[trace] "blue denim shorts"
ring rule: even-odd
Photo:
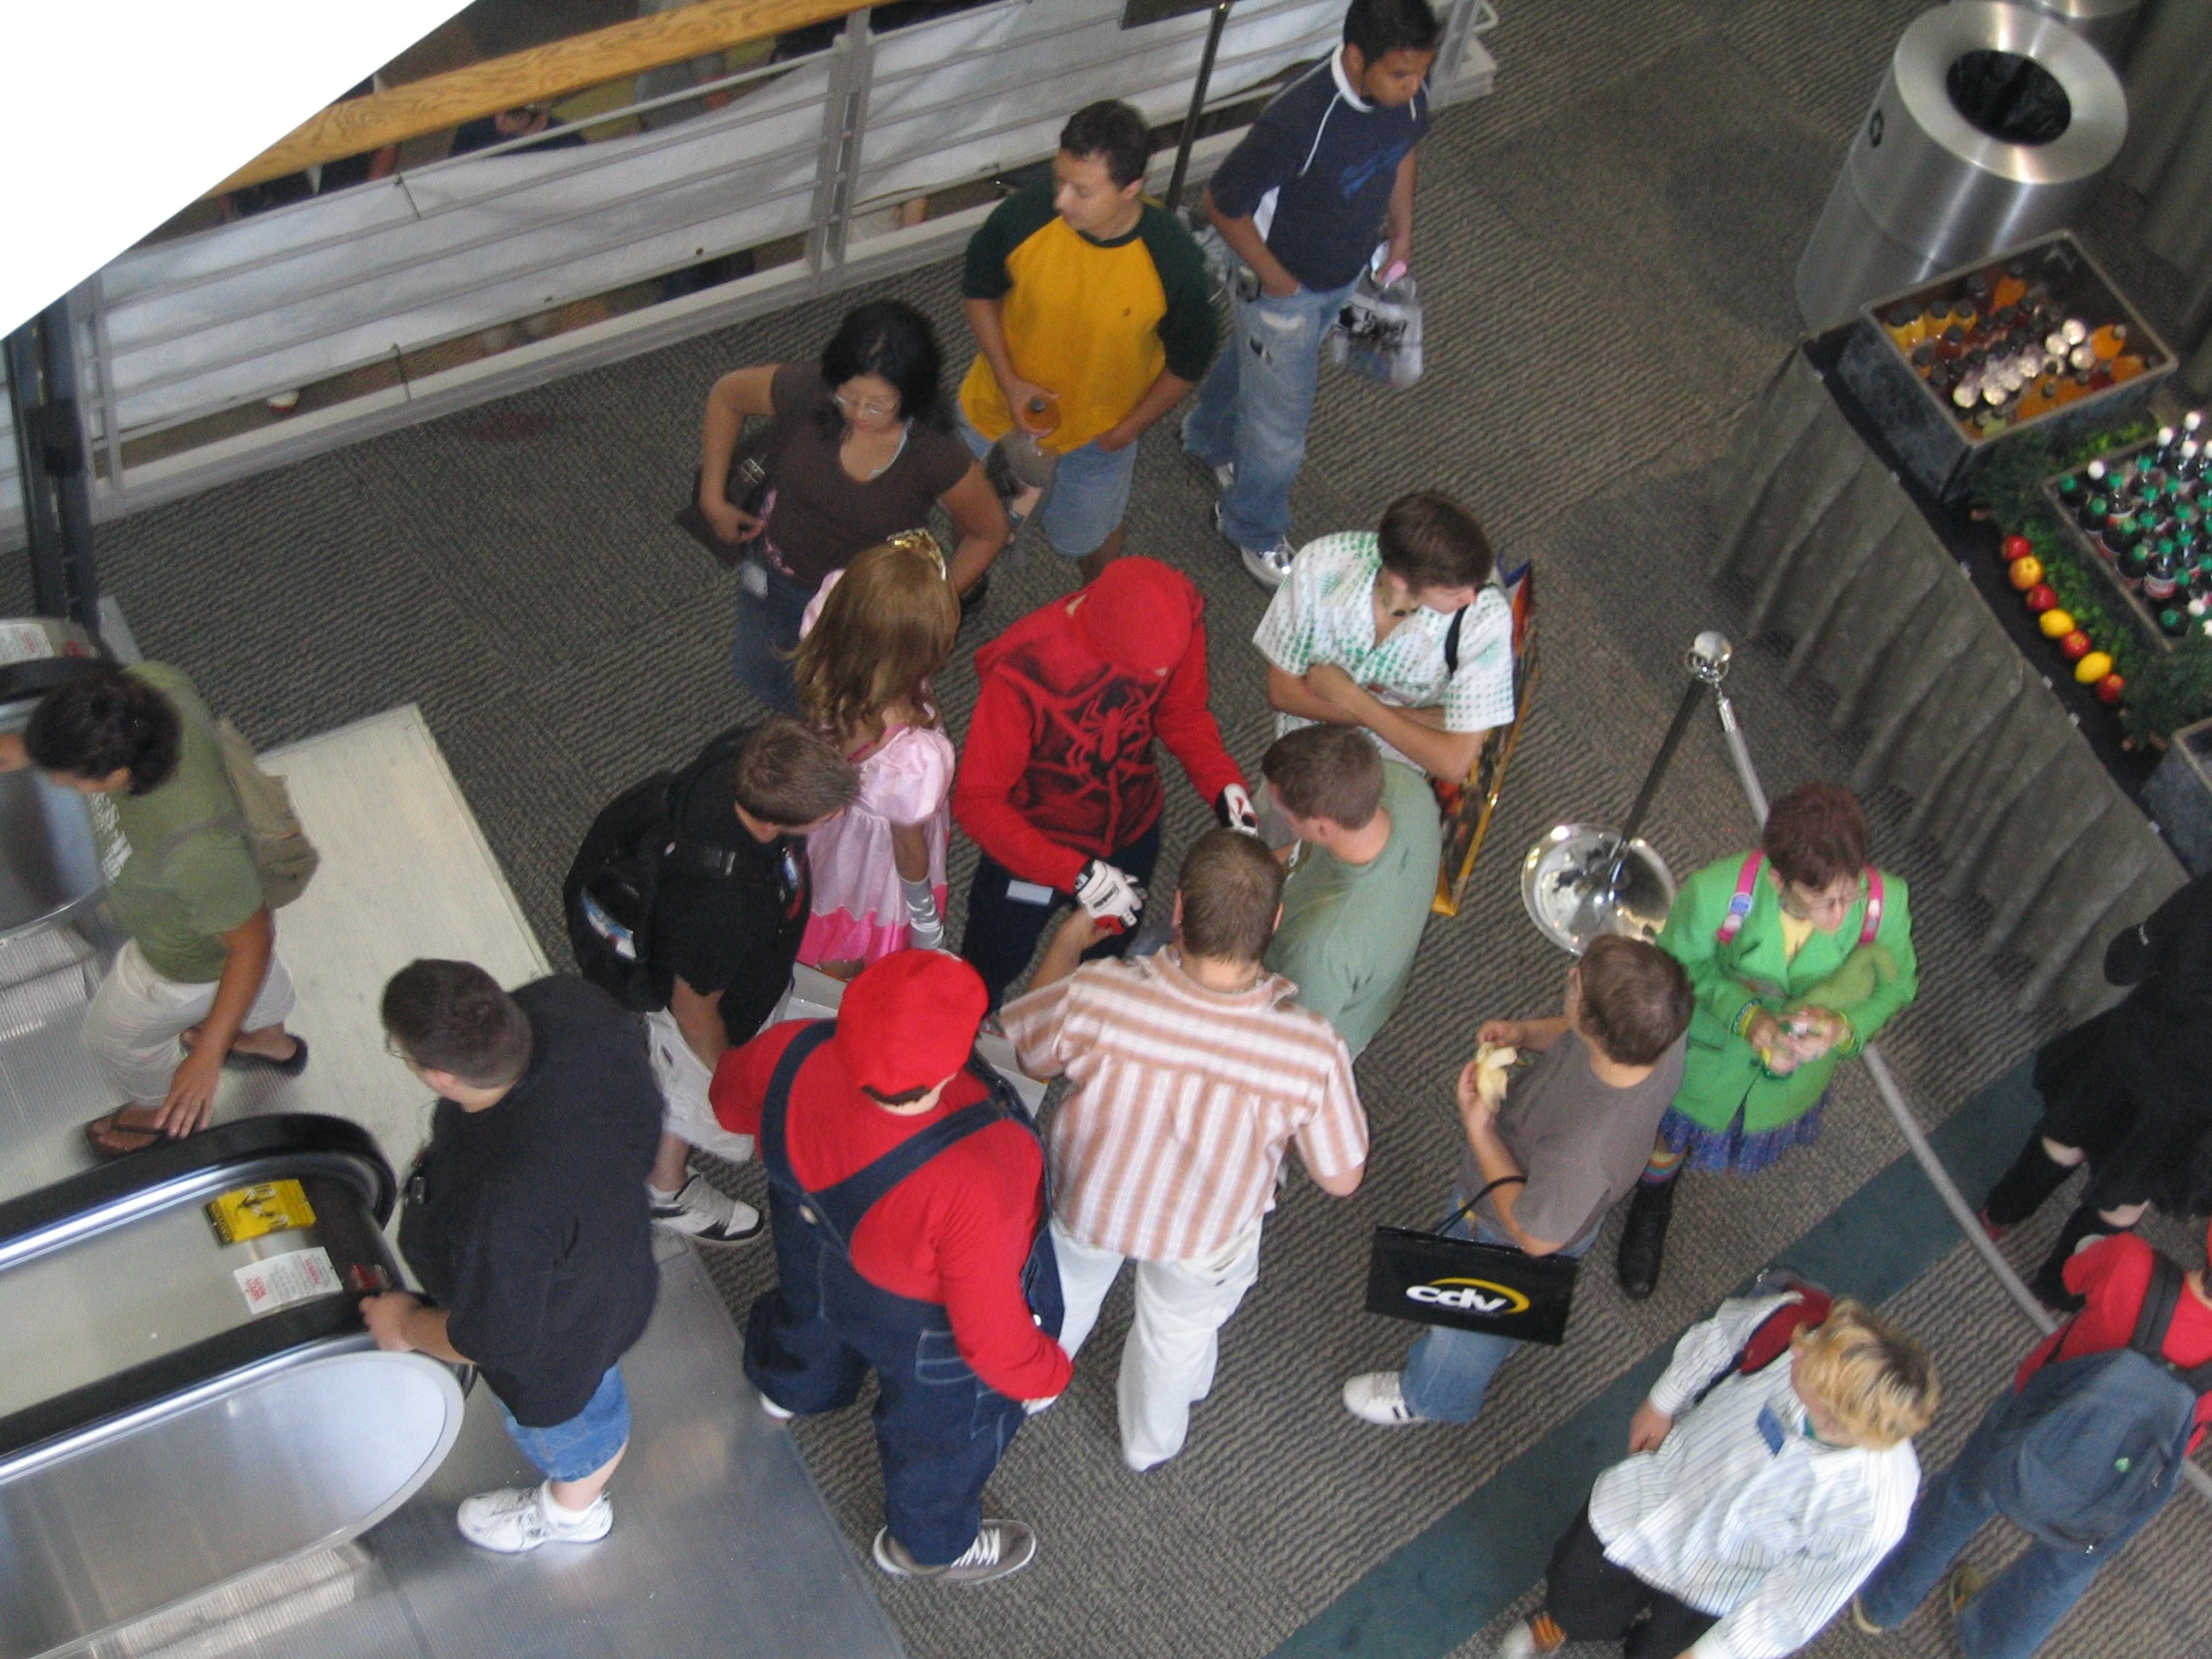
[[[619,1367],[610,1368],[580,1414],[545,1428],[520,1425],[502,1401],[500,1407],[508,1432],[520,1450],[545,1476],[558,1481],[578,1481],[606,1464],[626,1445],[631,1429],[631,1409]]]
[[[1047,543],[1060,555],[1075,559],[1098,549],[1123,519],[1131,492],[1138,445],[1135,441],[1112,453],[1098,449],[1094,441],[1059,457],[1037,517]],[[987,455],[993,445],[970,425],[962,412],[958,419],[959,434],[979,459]]]

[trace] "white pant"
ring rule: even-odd
[[[664,1099],[663,1129],[695,1147],[738,1164],[753,1157],[755,1138],[723,1130],[714,1113],[709,1095],[712,1073],[686,1041],[672,1013],[658,1009],[647,1016],[647,1041],[654,1074]]]
[[[126,941],[87,1009],[81,1037],[84,1045],[118,1093],[139,1106],[160,1106],[167,1097],[174,1072],[184,1057],[179,1034],[207,1019],[216,997],[219,981],[183,982],[167,979],[153,970],[136,940]],[[255,1031],[283,1022],[296,1004],[294,986],[280,957],[273,954],[264,981],[242,1024],[243,1031]]]
[[[1257,1220],[1218,1254],[1204,1260],[1137,1263],[1134,1318],[1124,1349],[1117,1389],[1119,1423],[1126,1463],[1141,1471],[1176,1456],[1187,1438],[1190,1405],[1210,1393],[1217,1368],[1219,1331],[1257,1280],[1261,1223]],[[1060,1343],[1072,1360],[1088,1337],[1125,1257],[1077,1242],[1055,1218],[1051,1227],[1065,1307]]]

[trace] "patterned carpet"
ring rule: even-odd
[[[991,1510],[1035,1521],[1044,1543],[1034,1569],[984,1593],[886,1584],[883,1599],[919,1659],[1259,1656],[1838,1203],[1901,1148],[1864,1075],[1844,1075],[1821,1143],[1755,1183],[1689,1182],[1659,1295],[1633,1306],[1593,1270],[1567,1346],[1516,1362],[1477,1426],[1382,1432],[1350,1419],[1335,1398],[1346,1374],[1395,1362],[1405,1332],[1357,1313],[1371,1226],[1429,1217],[1453,1167],[1448,1081],[1482,1016],[1550,1010],[1566,964],[1526,923],[1516,888],[1520,853],[1553,822],[1622,816],[1682,685],[1681,650],[1700,628],[1737,622],[1740,597],[1704,585],[1704,478],[1734,419],[1794,342],[1793,265],[1913,0],[1812,7],[1795,0],[1509,0],[1490,42],[1501,64],[1495,97],[1442,115],[1422,158],[1415,266],[1428,303],[1428,377],[1407,393],[1327,375],[1297,506],[1302,534],[1367,524],[1402,490],[1441,485],[1471,503],[1509,559],[1536,561],[1545,668],[1534,712],[1465,912],[1431,928],[1407,1002],[1359,1066],[1377,1140],[1367,1186],[1341,1203],[1296,1177],[1268,1230],[1261,1283],[1227,1333],[1218,1384],[1181,1459],[1142,1477],[1122,1467],[1113,1429],[1113,1363],[1128,1316],[1127,1285],[1111,1302],[1067,1398],[1024,1430],[993,1484]],[[178,661],[262,743],[307,735],[410,699],[420,702],[539,935],[558,953],[557,882],[593,810],[614,791],[748,713],[726,670],[731,580],[667,523],[690,478],[704,391],[727,366],[813,354],[842,306],[825,301],[149,513],[102,532],[102,566],[150,654]],[[1930,848],[1900,839],[1905,802],[1875,800],[1878,856],[1913,882],[1925,992],[1884,1045],[1927,1121],[1937,1121],[2044,1034],[2010,1009],[2020,966],[1983,957],[1980,914],[1947,896]],[[1207,530],[1207,487],[1178,454],[1167,422],[1142,447],[1129,546],[1185,568],[1207,593],[1216,706],[1234,753],[1254,764],[1270,732],[1251,635],[1264,598]],[[2046,1651],[2065,1656],[2208,1653],[2207,1511],[2187,1500],[2135,1544]],[[1929,1453],[1948,1453],[2029,1333],[1961,1249],[1895,1305],[1936,1348],[1951,1386]],[[1732,684],[1770,789],[1845,772],[1854,748],[1813,692],[1782,685],[1778,641],[1742,642]],[[1646,828],[1678,873],[1744,845],[1752,827],[1714,728],[1696,726]],[[821,1484],[857,1544],[875,1527],[881,1495],[863,1412],[796,1427]],[[2110,192],[2086,231],[2156,321],[2174,287],[2129,240],[2134,203]],[[1046,552],[1001,569],[964,649],[1073,583]],[[950,266],[883,285],[929,309],[965,357]],[[763,1250],[713,1264],[740,1312],[773,1271]],[[1210,817],[1179,784],[1172,791],[1164,868]],[[1915,1658],[1951,1651],[1927,1615],[1882,1647]],[[966,650],[939,685],[957,733],[974,696]],[[1847,1629],[1812,1651],[1872,1651]],[[757,1200],[757,1171],[720,1172]],[[955,843],[956,894],[974,853]]]

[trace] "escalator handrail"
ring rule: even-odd
[[[17,1253],[8,1247],[47,1235],[76,1217],[102,1217],[98,1227],[163,1205],[163,1193],[221,1168],[289,1156],[322,1155],[342,1167],[357,1181],[379,1227],[388,1222],[398,1192],[395,1177],[370,1133],[348,1120],[316,1114],[293,1113],[235,1120],[175,1141],[163,1142],[0,1204],[0,1264]]]

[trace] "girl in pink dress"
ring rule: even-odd
[[[844,980],[881,956],[905,947],[942,948],[949,794],[956,759],[933,702],[930,678],[950,656],[959,623],[958,600],[946,580],[943,553],[927,532],[911,531],[862,552],[827,579],[806,612],[793,675],[806,719],[836,741],[858,770],[859,794],[849,810],[807,837],[814,905],[798,960]]]

